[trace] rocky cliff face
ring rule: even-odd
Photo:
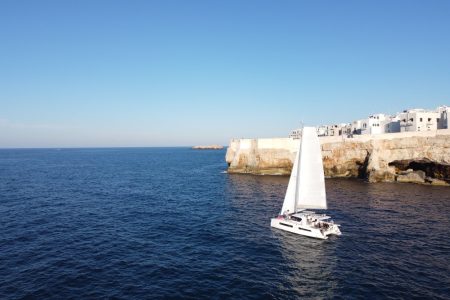
[[[427,183],[439,185],[445,185],[450,183],[450,130],[440,130],[432,132],[402,133],[385,134],[370,136],[355,136],[354,138],[328,137],[321,138],[321,143],[325,177],[350,177],[366,179],[371,182],[406,182]],[[292,167],[294,158],[300,141],[287,138],[277,139],[239,139],[231,141],[227,151],[226,158],[229,173],[241,173],[283,175],[289,175]]]

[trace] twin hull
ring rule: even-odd
[[[302,224],[302,222],[298,222],[290,219],[280,218],[271,218],[271,227],[272,227],[293,233],[315,238],[322,239],[327,239],[329,235],[335,234],[336,235],[342,235],[337,225],[332,223],[327,223],[329,227],[326,230],[322,228],[317,228],[310,226]]]

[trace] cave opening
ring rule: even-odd
[[[450,164],[437,163],[428,159],[424,158],[425,159],[405,160],[397,160],[393,161],[388,164],[390,166],[394,166],[397,174],[411,169],[414,171],[421,171],[425,172],[426,176],[428,177],[446,181],[446,182],[450,183]]]

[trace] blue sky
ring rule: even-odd
[[[38,1],[2,0],[0,4],[0,147],[84,147],[107,146],[180,146],[215,143],[226,145],[232,137],[274,137],[285,136],[302,121],[310,125],[351,121],[378,112],[392,113],[414,107],[433,108],[442,104],[450,105],[450,1],[201,1],[197,0],[185,1]]]

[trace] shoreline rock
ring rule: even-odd
[[[197,150],[220,150],[224,148],[224,146],[218,145],[202,145],[198,146],[193,146],[192,149]]]
[[[431,132],[415,132],[357,136],[352,138],[334,137],[320,137],[325,177],[333,177],[361,178],[371,182],[410,182],[435,185],[450,185],[450,130],[440,130]],[[228,173],[242,173],[263,175],[290,175],[294,159],[300,141],[289,138],[275,138],[271,139],[232,139],[227,150],[226,159],[228,166]]]

